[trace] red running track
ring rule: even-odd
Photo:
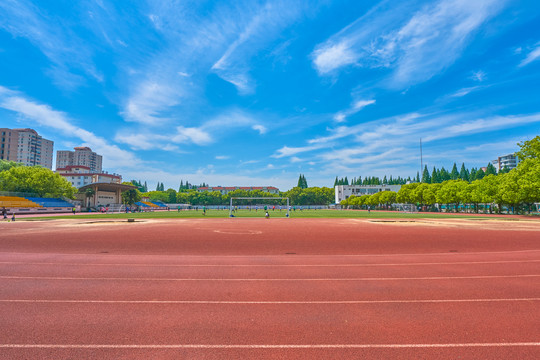
[[[419,359],[478,358],[540,359],[540,223],[532,221],[425,220],[401,222],[335,219],[222,219],[158,220],[134,222],[66,220],[0,223],[0,337],[0,359],[338,359],[368,358]]]

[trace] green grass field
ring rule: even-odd
[[[351,210],[298,210],[290,212],[290,218],[359,218],[394,219],[410,219],[429,218],[433,219],[442,218],[454,218],[459,217],[460,219],[471,218],[478,218],[478,216],[473,214],[429,213],[406,213],[379,211],[371,211],[369,214],[367,211]],[[55,216],[26,218],[19,220],[60,219],[67,219],[71,218],[84,219],[122,219],[133,218],[137,219],[200,218],[225,218],[229,217],[229,210],[207,210],[206,215],[203,215],[202,211],[188,210],[180,211],[172,210],[170,211],[164,211],[136,213],[128,213],[100,214],[96,213],[84,214]],[[240,218],[264,218],[264,210],[255,211],[244,210],[240,210],[235,213],[235,217]],[[286,211],[275,211],[269,210],[270,218],[285,218]]]

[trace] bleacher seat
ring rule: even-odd
[[[70,203],[62,199],[58,198],[43,198],[27,197],[26,199],[38,204],[43,207],[72,207],[74,206]]]
[[[38,207],[42,207],[41,205],[28,199],[20,197],[14,196],[0,196],[0,207],[13,208],[27,208],[31,207],[34,208]]]
[[[159,206],[151,202],[143,201],[141,202],[147,205],[147,206],[154,207],[159,207]]]

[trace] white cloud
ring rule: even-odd
[[[334,115],[333,119],[338,123],[345,122],[347,117],[352,115],[358,112],[365,107],[369,105],[375,104],[376,101],[374,99],[370,100],[358,100],[354,101],[350,108],[344,111],[338,112],[338,113]]]
[[[538,43],[536,48],[531,51],[527,54],[527,56],[524,60],[523,59],[519,65],[519,67],[522,67],[527,65],[539,59],[540,59],[540,43]]]
[[[299,153],[311,151],[315,150],[320,149],[324,146],[322,145],[311,145],[313,146],[297,147],[292,147],[284,146],[281,148],[277,150],[276,154],[272,155],[272,157],[279,158],[295,155]]]
[[[263,6],[255,6],[250,2],[250,6],[246,6],[241,10],[227,15],[231,17],[231,23],[224,28],[233,31],[233,39],[219,58],[212,66],[211,70],[224,80],[235,85],[241,95],[252,94],[255,90],[255,84],[249,75],[250,70],[249,59],[260,50],[266,50],[269,43],[279,36],[283,29],[292,24],[302,15],[303,4],[284,0],[267,1]]]
[[[412,10],[404,11],[405,6],[415,7],[415,3],[406,1],[392,7],[376,6],[368,13],[336,34],[324,43],[317,46],[312,54],[314,64],[320,74],[324,75],[351,64],[371,68],[389,68],[393,70],[387,84],[393,87],[404,87],[425,81],[444,70],[455,62],[478,29],[493,16],[500,12],[506,0],[479,0],[475,1],[459,0],[441,0],[435,3],[428,3],[410,17],[406,17]]]
[[[484,71],[480,70],[473,72],[473,73],[471,77],[474,80],[479,82],[483,82],[487,77],[487,75]]]
[[[170,120],[164,113],[168,109],[178,104],[178,98],[180,95],[178,89],[168,85],[166,81],[148,81],[141,84],[136,88],[136,92],[129,98],[122,114],[127,121],[136,122],[147,125],[160,125]]]
[[[10,90],[4,87],[0,86],[0,107],[12,111],[41,126],[55,129],[68,136],[76,137],[83,141],[83,146],[88,146],[98,153],[108,155],[104,159],[104,167],[135,166],[140,162],[132,153],[122,149],[115,145],[111,145],[104,139],[82,128],[73,125],[71,120],[67,114],[53,109],[49,106],[44,104],[40,104],[24,97],[21,93]]]
[[[211,135],[207,132],[199,128],[189,128],[178,126],[177,129],[177,134],[173,136],[172,140],[177,143],[190,142],[194,143],[198,145],[205,145],[209,144],[213,142]]]
[[[321,74],[325,74],[344,66],[354,64],[360,56],[354,52],[346,42],[343,42],[335,44],[327,44],[317,49],[313,53],[313,60],[317,71]]]
[[[253,125],[252,128],[252,129],[260,132],[258,133],[262,135],[265,134],[267,132],[267,128],[262,125],[258,124],[257,125]]]
[[[216,158],[214,159],[219,160],[226,160],[230,158],[230,156],[220,155],[214,157]]]
[[[475,87],[471,87],[463,88],[459,90],[454,93],[449,95],[451,97],[461,97],[465,96],[470,93],[479,89],[483,88],[483,86],[473,86]]]
[[[86,82],[86,78],[76,74],[81,72],[98,82],[103,82],[104,78],[102,73],[98,70],[92,60],[93,54],[90,47],[71,30],[70,24],[57,17],[53,18],[37,6],[28,1],[23,0],[19,1],[4,0],[0,2],[0,28],[8,32],[15,37],[22,37],[26,39],[50,60],[50,68],[46,69],[45,73],[53,78],[54,82],[62,88],[70,90],[78,87]]]

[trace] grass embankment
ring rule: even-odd
[[[290,212],[290,218],[363,218],[386,219],[409,219],[430,218],[434,219],[441,218],[478,218],[478,215],[470,214],[434,213],[405,213],[385,211],[377,211],[343,210],[298,210]],[[198,218],[225,218],[229,217],[229,210],[207,210],[204,216],[202,210],[185,210],[180,212],[171,210],[171,211],[144,212],[142,213],[125,213],[101,214],[95,213],[59,216],[27,218],[24,220],[53,219],[125,219],[130,218],[141,219]],[[264,210],[255,211],[253,210],[239,210],[233,214],[238,218],[264,218]],[[270,218],[286,218],[286,211],[269,211]],[[490,218],[490,216],[486,216],[483,218]]]

